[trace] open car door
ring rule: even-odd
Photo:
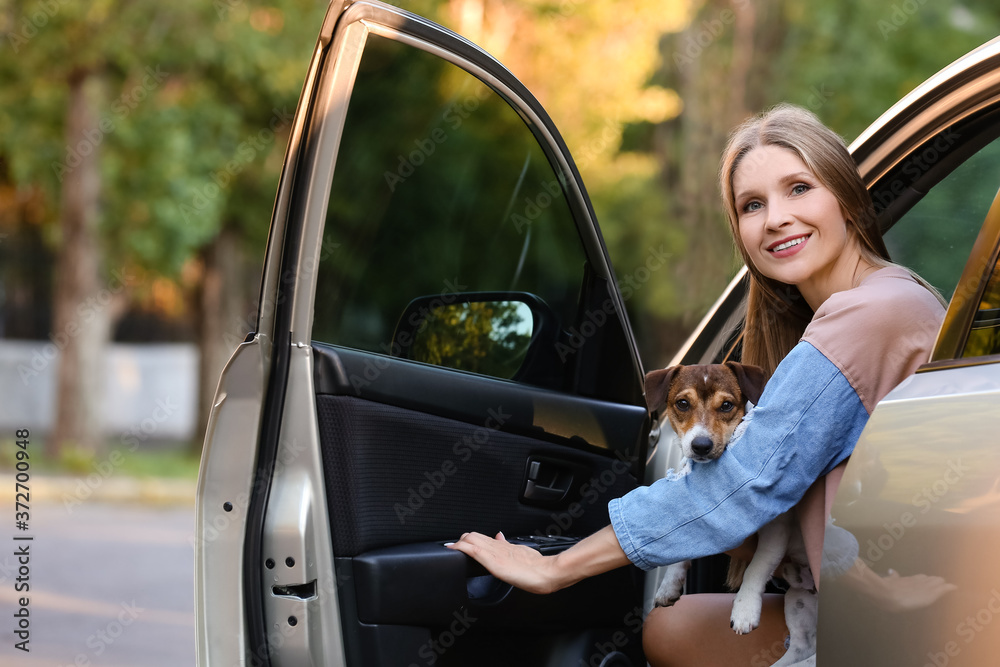
[[[643,575],[625,567],[549,596],[528,595],[494,579],[464,555],[442,546],[470,530],[504,535],[553,553],[608,524],[607,501],[634,488],[643,477],[649,422],[642,395],[642,368],[610,264],[581,179],[555,127],[532,95],[498,61],[455,33],[392,6],[366,1],[330,6],[295,118],[272,221],[256,331],[238,349],[222,376],[206,441],[199,484],[196,558],[199,664],[400,666],[419,665],[645,665],[641,650]]]

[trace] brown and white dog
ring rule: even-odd
[[[705,463],[719,458],[725,450],[746,413],[747,402],[757,404],[767,378],[761,368],[728,361],[723,364],[676,366],[647,373],[645,380],[646,401],[650,411],[665,416],[676,436],[683,456],[680,473],[693,463]],[[780,516],[759,530],[757,550],[750,563],[732,559],[727,584],[733,589],[739,589],[733,607],[730,625],[737,634],[747,634],[759,625],[765,585],[786,556],[792,561],[784,566],[783,575],[791,587],[785,597],[786,624],[790,634],[789,651],[774,665],[803,667],[815,664],[815,635],[817,606],[814,586],[806,564],[804,544],[789,512]],[[670,565],[654,599],[656,606],[671,606],[681,595],[690,561]]]

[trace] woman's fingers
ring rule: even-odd
[[[445,546],[462,552],[478,561],[495,577],[524,590],[537,593],[551,592],[551,584],[546,580],[544,564],[545,557],[531,547],[508,543],[502,533],[498,532],[494,539],[481,534],[473,532],[464,535],[455,543]]]

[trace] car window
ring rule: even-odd
[[[927,192],[885,235],[886,244],[893,260],[914,270],[939,290],[946,300],[951,299],[967,261],[971,250],[996,194],[1000,176],[1000,139],[995,139],[970,156]],[[908,158],[901,170],[902,176],[918,179],[941,166],[943,152],[959,140],[960,134],[950,129],[930,141]]]
[[[994,264],[992,273],[982,297],[963,351],[963,357],[976,357],[1000,354],[1000,261]]]
[[[528,343],[540,320],[550,319],[551,330],[569,329],[577,314],[586,255],[560,181],[528,125],[506,101],[476,77],[433,54],[371,34],[368,39],[351,98],[329,198],[315,305],[313,340],[365,351],[402,357],[503,378],[517,377],[527,356],[536,367],[559,353],[556,345],[541,346],[537,354],[528,355]],[[536,383],[557,382],[554,376],[538,374]],[[399,326],[412,327],[400,335]]]

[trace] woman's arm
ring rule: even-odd
[[[734,549],[762,526],[793,507],[812,484],[850,454],[869,415],[852,385],[839,369],[811,344],[803,342],[789,353],[767,385],[742,437],[732,442],[717,461],[692,465],[688,475],[658,480],[649,486],[638,488],[609,504],[609,513],[617,537],[628,558],[642,570]]]
[[[552,592],[591,576],[631,562],[644,570],[737,548],[761,526],[792,507],[816,479],[850,454],[868,414],[845,376],[813,346],[802,342],[788,357],[771,380],[745,432],[717,461],[693,465],[689,474],[640,487],[608,504],[612,524],[557,556],[547,558],[530,548],[477,534],[466,534],[454,547],[481,562],[494,576],[530,592]]]
[[[544,556],[534,549],[523,545],[510,544],[500,532],[494,539],[478,533],[465,533],[459,541],[447,546],[464,553],[477,560],[496,577],[519,588],[532,593],[547,594],[567,587],[583,579],[629,564],[629,560],[620,546],[611,526],[607,526],[555,556]]]

